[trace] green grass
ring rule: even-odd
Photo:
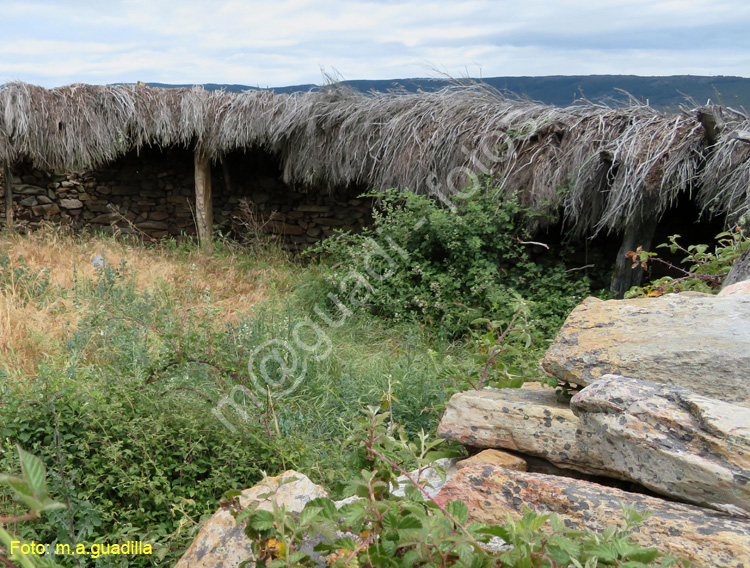
[[[188,245],[174,242],[155,248],[123,244],[103,237],[76,237],[53,231],[28,237],[1,237],[0,248],[13,263],[21,282],[4,288],[0,314],[11,328],[32,316],[41,322],[37,335],[19,332],[6,338],[7,349],[1,350],[0,471],[16,471],[15,443],[42,458],[49,471],[52,495],[70,508],[49,514],[39,523],[18,526],[20,535],[51,543],[148,541],[154,545],[153,565],[172,565],[195,536],[199,521],[214,512],[225,490],[253,486],[265,472],[271,475],[292,467],[335,489],[360,464],[356,449],[345,444],[362,406],[379,403],[390,388],[396,417],[413,433],[435,428],[441,407],[462,373],[473,365],[471,350],[465,343],[445,343],[416,323],[389,324],[357,310],[338,328],[324,323],[314,310],[324,268],[315,262],[293,260],[280,250],[245,250],[220,242],[210,257]],[[295,348],[306,373],[295,390],[282,398],[270,397],[263,381],[253,381],[248,364],[256,348],[269,340],[314,342],[317,333],[309,327],[294,332],[296,324],[315,321],[326,336],[326,353]],[[239,385],[252,390],[258,404],[243,399],[245,416],[229,409],[220,421],[212,410]],[[100,557],[95,566],[150,565],[145,556],[123,562],[116,557]],[[0,495],[0,515],[21,511],[7,493]],[[93,268],[90,258],[103,249],[109,261],[104,270]],[[27,357],[23,365],[16,364],[20,353]]]

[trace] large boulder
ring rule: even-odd
[[[576,530],[604,531],[609,525],[621,525],[622,505],[651,513],[640,527],[632,533],[632,538],[642,546],[659,548],[674,556],[690,560],[694,565],[713,568],[750,566],[750,521],[726,516],[720,513],[694,506],[675,503],[635,493],[631,493],[581,480],[510,470],[489,465],[476,465],[460,469],[437,495],[436,500],[443,505],[456,500],[466,503],[469,508],[470,520],[492,524],[504,524],[508,515],[515,519],[522,518],[527,508],[540,515],[553,513],[559,515],[567,527]]]
[[[705,396],[744,406],[750,406],[750,295],[715,296],[694,293],[682,293],[653,298],[603,301],[589,297],[570,314],[557,337],[542,361],[545,371],[561,380],[585,386],[608,374],[618,374],[655,382],[678,385]]]
[[[557,401],[555,390],[550,388],[527,388],[515,389],[507,388],[457,393],[450,399],[438,428],[438,435],[465,445],[480,448],[499,448],[516,451],[545,459],[557,466],[576,470],[588,474],[624,478],[621,474],[609,467],[593,449],[591,435],[581,430],[580,421],[567,404]]]
[[[581,418],[580,430],[586,433],[588,448],[614,471],[657,492],[681,500],[743,516],[750,516],[750,409],[698,395],[684,388],[654,383],[613,375],[607,375],[573,396],[570,408]]]
[[[243,526],[238,526],[228,509],[220,508],[202,527],[196,538],[174,568],[233,568],[252,556],[252,541],[245,535]],[[303,509],[307,502],[319,497],[327,497],[327,492],[302,474],[290,470],[278,476],[269,478],[255,486],[243,491],[239,498],[241,507],[247,507],[252,501],[260,501],[259,509],[271,511],[274,500],[278,506],[285,506],[289,511],[297,513]],[[270,493],[274,494],[272,498],[262,497]]]
[[[750,515],[750,409],[701,396],[682,388],[612,375],[607,375],[576,394],[568,405],[557,401],[554,389],[497,389],[459,393],[451,397],[438,429],[439,435],[467,446],[505,449],[543,458],[557,466],[585,473],[636,482],[666,496],[742,516]]]

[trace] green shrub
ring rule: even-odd
[[[532,257],[526,228],[533,220],[533,214],[512,195],[499,200],[490,189],[469,198],[456,200],[454,209],[444,207],[430,197],[392,191],[380,195],[382,212],[376,213],[373,228],[360,234],[340,234],[325,241],[318,250],[329,254],[335,266],[328,278],[334,293],[363,305],[373,313],[396,321],[415,320],[453,337],[464,335],[472,321],[480,317],[509,322],[514,313],[513,298],[519,295],[530,303],[530,324],[536,339],[545,339],[554,335],[569,311],[589,292],[589,279],[582,273],[567,273],[563,260],[551,253],[541,258]]]
[[[657,252],[649,252],[638,249],[627,253],[628,258],[632,261],[634,267],[640,265],[646,270],[655,263],[661,264],[681,276],[665,276],[654,280],[646,285],[632,288],[625,294],[626,298],[645,296],[658,296],[668,293],[676,293],[686,291],[695,291],[705,293],[717,293],[735,261],[750,247],[750,237],[739,227],[734,230],[718,233],[714,246],[703,244],[684,246],[679,243],[680,235],[669,236],[669,242],[658,245],[656,249],[668,249],[672,255],[679,254],[684,255],[679,266],[659,257]]]

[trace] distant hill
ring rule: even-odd
[[[750,78],[723,76],[710,77],[685,75],[648,77],[627,75],[590,75],[583,76],[505,77],[484,78],[480,80],[497,89],[544,103],[561,106],[568,105],[578,98],[584,97],[593,102],[621,102],[627,99],[623,91],[644,102],[648,101],[652,106],[663,109],[674,109],[691,97],[697,104],[705,104],[709,99],[713,102],[736,108],[743,107],[750,110]],[[343,81],[343,83],[363,92],[382,92],[397,89],[413,92],[420,90],[433,91],[455,82],[443,79],[413,79]],[[211,90],[223,89],[229,92],[239,92],[257,88],[243,85],[204,84],[204,88]],[[308,91],[318,86],[307,84],[270,89],[275,92],[284,93]],[[154,83],[148,85],[168,88],[186,86]]]

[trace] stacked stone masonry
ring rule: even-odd
[[[88,227],[109,232],[132,233],[141,232],[153,238],[196,234],[193,157],[190,151],[178,149],[144,149],[138,153],[132,152],[108,166],[89,171],[64,173],[36,169],[27,164],[18,164],[13,169],[14,216],[17,223],[32,229],[44,220],[81,229]],[[372,200],[357,198],[363,188],[345,188],[330,193],[325,189],[290,187],[282,181],[273,157],[261,152],[231,154],[212,166],[212,185],[215,228],[234,231],[240,236],[258,233],[277,236],[287,248],[300,249],[330,235],[337,229],[357,231],[372,222]],[[0,227],[4,222],[5,202],[0,199]]]

